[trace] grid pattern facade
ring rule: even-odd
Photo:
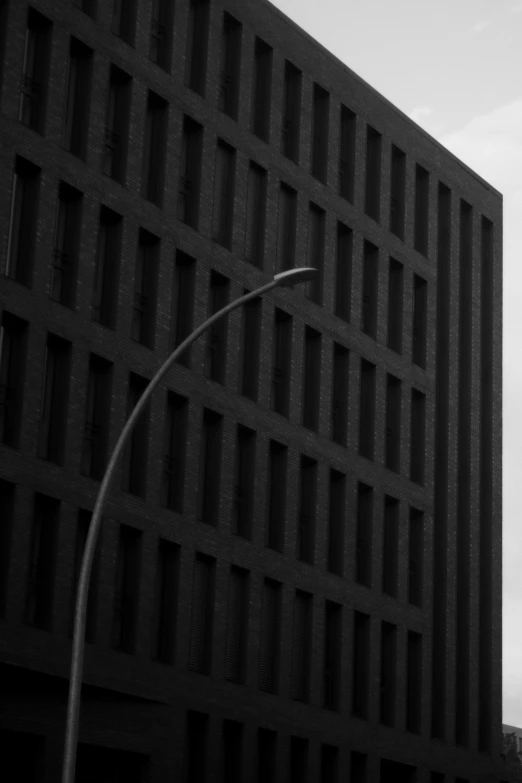
[[[0,717],[6,747],[33,748],[26,777],[58,774],[62,742],[64,686],[69,667],[72,601],[89,519],[106,461],[131,410],[163,358],[210,314],[287,267],[315,266],[318,278],[293,290],[279,290],[231,314],[191,348],[159,388],[127,447],[107,505],[89,602],[80,755],[85,777],[101,768],[133,780],[162,780],[180,770],[187,781],[224,780],[362,782],[499,779],[501,722],[501,197],[269,4],[259,0],[5,1],[0,3],[2,185],[0,439],[2,679],[6,687]],[[17,687],[32,693],[23,706]]]

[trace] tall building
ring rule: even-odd
[[[91,512],[107,461],[127,416],[162,361],[206,316],[285,269],[309,264],[319,270],[316,280],[293,290],[276,290],[223,320],[185,354],[158,389],[132,436],[110,494],[95,562],[89,603],[77,781],[256,781],[260,783],[499,782],[501,732],[501,196],[265,0],[4,0],[0,4],[1,315],[0,412],[0,712],[2,763],[25,781],[60,779],[74,594]]]

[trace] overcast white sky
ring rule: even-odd
[[[522,531],[521,527],[522,437],[522,243],[522,0],[439,0],[435,3],[419,0],[365,0],[359,2],[343,0],[271,0],[279,8],[387,98],[504,194],[504,488],[504,581],[504,695],[503,722],[522,727]]]

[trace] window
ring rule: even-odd
[[[80,779],[85,780],[92,780],[98,778],[102,769],[104,776],[112,780],[123,780],[132,783],[142,783],[149,778],[150,756],[145,754],[108,747],[86,744],[81,741],[78,745],[77,761]]]
[[[398,562],[399,552],[399,540],[400,510],[399,501],[385,494],[384,504],[383,537],[383,560],[382,583],[382,591],[387,594],[393,597],[397,597]]]
[[[50,286],[50,298],[65,306],[74,308],[75,304],[79,247],[81,231],[83,194],[74,188],[62,182],[60,184],[56,222]]]
[[[310,327],[305,327],[303,381],[303,394],[302,425],[317,432],[319,428],[319,407],[320,391],[321,369],[321,348],[322,338],[321,334]]]
[[[413,325],[412,348],[412,362],[425,369],[426,365],[426,341],[427,335],[426,331],[427,307],[427,282],[417,275],[414,275],[413,284]]]
[[[374,339],[377,337],[378,290],[379,258],[379,251],[377,247],[368,241],[364,241],[363,264],[362,307],[362,331]]]
[[[335,746],[327,744],[321,744],[321,762],[320,783],[338,783],[339,777],[339,748]]]
[[[289,402],[291,379],[291,352],[292,330],[292,317],[276,308],[274,322],[273,353],[271,404],[271,409],[285,416],[289,415]]]
[[[410,448],[410,479],[420,485],[424,485],[425,443],[425,411],[426,395],[414,388],[412,390],[411,415]]]
[[[317,462],[302,455],[300,462],[300,474],[299,503],[297,527],[296,558],[313,565],[315,552],[315,533],[317,490]]]
[[[346,347],[334,342],[333,350],[332,385],[332,409],[331,436],[333,441],[346,447],[347,437],[348,409],[349,360],[349,351]]]
[[[140,588],[140,572],[142,531],[135,528],[122,524],[119,531],[119,540],[113,610],[112,645],[115,649],[134,654],[137,634],[137,619]]]
[[[50,631],[52,627],[53,605],[60,501],[54,498],[39,493],[35,493],[28,567],[24,620],[26,624]]]
[[[355,578],[358,583],[371,588],[372,576],[372,528],[373,506],[373,489],[367,485],[359,482],[358,487],[357,510],[357,519],[355,563]]]
[[[158,273],[159,269],[160,239],[140,227],[138,236],[138,247],[135,271],[134,292],[134,301],[131,328],[131,336],[133,340],[153,350],[154,342]]]
[[[305,283],[305,296],[313,302],[322,305],[323,289],[324,255],[325,235],[325,212],[314,204],[310,203],[308,218],[308,241],[307,266],[317,269],[317,276]]]
[[[301,94],[302,72],[287,60],[285,63],[283,97],[281,149],[281,153],[298,165],[299,159],[300,114],[301,112]]]
[[[119,37],[130,46],[134,46],[134,42],[136,23],[136,0],[113,0],[112,32]]]
[[[220,80],[218,105],[220,110],[237,121],[238,112],[240,77],[241,53],[242,24],[228,13],[224,11],[223,22]]]
[[[73,3],[77,8],[93,18],[97,17],[96,16],[97,4],[97,0],[73,0]]]
[[[150,407],[150,402],[139,416],[129,441],[124,452],[122,489],[135,495],[144,498],[146,493],[146,481],[148,434]],[[127,421],[143,394],[149,382],[146,378],[131,372],[129,378],[127,405]]]
[[[110,423],[112,376],[112,363],[101,357],[91,353],[89,362],[85,410],[83,439],[80,470],[82,474],[101,480],[105,471],[108,442],[108,435]]]
[[[208,715],[193,711],[187,711],[186,764],[187,770],[187,783],[201,783],[206,780],[206,776],[208,761],[208,745],[209,723]]]
[[[146,110],[145,129],[143,155],[141,185],[141,195],[161,208],[163,204],[164,179],[167,133],[168,119],[168,102],[153,92],[149,90]]]
[[[185,475],[185,458],[187,442],[188,399],[168,390],[166,397],[166,421],[161,491],[161,504],[174,511],[182,512],[183,508],[184,481]]]
[[[362,718],[368,718],[368,701],[370,658],[370,616],[355,610],[354,615],[353,642],[353,667],[352,671],[353,675],[352,688],[352,711],[355,716]]]
[[[256,783],[272,783],[276,780],[277,772],[277,732],[266,728],[258,728],[257,733],[257,776]]]
[[[311,654],[312,619],[313,603],[313,595],[301,590],[295,590],[292,638],[292,652],[290,694],[292,698],[297,700],[306,702],[309,700],[310,682]]]
[[[391,256],[389,260],[388,283],[388,317],[387,340],[388,348],[402,355],[402,336],[403,314],[403,265]]]
[[[216,159],[214,185],[214,193],[212,235],[213,240],[224,247],[232,249],[234,194],[235,166],[236,151],[222,140],[218,140],[216,151]]]
[[[398,473],[400,472],[401,427],[401,380],[387,373],[386,410],[386,427],[385,450],[385,466],[390,469]]]
[[[176,255],[174,275],[174,288],[172,300],[174,306],[173,309],[171,323],[171,345],[172,349],[178,346],[191,334],[193,317],[195,288],[195,259],[178,249]],[[187,348],[178,359],[178,363],[190,367],[190,348]]]
[[[338,187],[340,196],[352,203],[354,199],[355,157],[356,133],[356,114],[341,103],[340,112],[339,166]]]
[[[67,421],[70,366],[71,348],[71,343],[49,332],[47,339],[41,399],[40,419],[38,437],[38,456],[60,465],[63,464]]]
[[[33,130],[43,135],[45,124],[52,32],[52,22],[36,10],[30,7],[28,12],[25,38],[24,57],[19,112],[19,121]]]
[[[224,385],[226,377],[226,356],[228,321],[228,315],[217,321],[206,333],[205,375],[215,381]],[[212,270],[210,277],[209,304],[209,316],[218,312],[228,304],[230,283],[229,279]]]
[[[422,674],[422,638],[421,634],[408,630],[407,642],[406,683],[406,730],[415,733],[420,733],[421,723]]]
[[[311,141],[311,164],[310,168],[311,174],[326,185],[327,179],[328,147],[329,115],[329,93],[314,82],[313,89],[312,120]]]
[[[223,720],[222,751],[222,775],[221,780],[225,783],[241,783],[243,779],[243,724],[232,720]]]
[[[423,541],[424,513],[417,509],[410,507],[409,528],[408,589],[408,602],[421,608],[423,596]]]
[[[192,591],[192,604],[189,651],[189,669],[204,674],[210,674],[212,655],[212,648],[214,597],[215,559],[196,552],[195,558]]]
[[[204,98],[206,77],[209,21],[209,0],[190,0],[188,19],[185,84]]]
[[[337,228],[336,261],[335,284],[335,315],[348,323],[350,322],[351,304],[352,253],[353,235],[352,229],[346,226],[342,223],[338,221]]]
[[[240,383],[240,393],[257,402],[260,353],[262,301],[260,297],[247,302],[242,309],[241,352]]]
[[[272,68],[272,48],[261,39],[256,36],[254,48],[253,78],[252,93],[252,121],[251,128],[253,133],[266,142],[269,142]]]
[[[399,780],[403,783],[414,783],[417,779],[417,768],[410,765],[381,758],[380,765],[380,779],[381,783],[394,783]],[[454,783],[466,783],[456,778]]]
[[[341,662],[342,640],[342,605],[326,599],[325,606],[323,682],[323,707],[332,710],[338,710],[340,706],[341,686]]]
[[[129,75],[111,64],[106,120],[105,139],[102,160],[102,172],[124,186],[126,178],[126,171],[128,144],[128,136],[130,121],[130,114],[132,79]]]
[[[360,404],[359,427],[359,454],[373,461],[374,447],[375,407],[375,377],[376,369],[375,365],[361,358],[360,377]]]
[[[268,493],[266,537],[265,543],[268,548],[283,553],[285,528],[286,510],[287,447],[271,439],[269,450],[268,483]]]
[[[92,319],[105,326],[114,329],[116,325],[117,305],[121,243],[122,217],[103,205],[100,210],[96,263],[94,277],[94,284],[92,308]]]
[[[232,532],[247,539],[251,538],[252,521],[254,509],[255,467],[256,437],[255,431],[238,424],[236,442],[235,489],[232,523]]]
[[[280,183],[279,198],[277,233],[277,243],[276,272],[280,272],[293,268],[295,257],[297,206],[297,192],[283,183]]]
[[[171,0],[153,0],[151,18],[150,40],[149,53],[149,59],[164,70],[169,72],[171,65],[171,58],[174,12],[174,2]]]
[[[266,206],[267,178],[267,171],[250,160],[248,172],[246,213],[245,242],[245,257],[248,262],[262,269],[264,258],[264,245]]]
[[[6,768],[15,768],[19,779],[31,783],[45,779],[46,751],[46,737],[41,735],[1,728],[0,733],[0,744],[2,748],[3,763],[10,766]]]
[[[342,577],[344,569],[344,528],[345,506],[345,495],[346,475],[337,471],[332,469],[330,471],[330,485],[329,508],[328,527],[327,550],[327,570]]]
[[[380,722],[385,725],[390,726],[395,726],[396,673],[397,637],[397,626],[383,621],[381,624],[381,646],[380,650],[381,654],[380,665]]]
[[[249,572],[232,565],[230,571],[228,596],[226,641],[225,654],[225,679],[238,683],[244,682],[246,667],[248,628]]]
[[[367,126],[366,149],[365,193],[365,213],[378,222],[380,217],[381,164],[381,147],[382,135],[370,126]]]
[[[350,783],[367,783],[367,755],[354,751],[352,751],[350,755]]]
[[[308,739],[294,736],[290,736],[290,766],[289,783],[308,783],[308,771],[309,743]]]
[[[2,314],[0,333],[0,443],[18,448],[19,442],[24,388],[27,345],[28,322],[4,310]]]
[[[153,659],[166,664],[174,664],[174,659],[176,632],[176,621],[179,577],[179,545],[167,540],[160,538],[158,544],[153,626],[152,653]]]
[[[265,577],[263,584],[259,649],[260,653],[259,666],[259,689],[271,693],[276,693],[278,689],[279,669],[280,624],[281,616],[281,584]]]
[[[30,287],[32,283],[33,266],[37,229],[37,219],[41,169],[17,155],[16,160],[12,189],[5,272],[7,276],[26,286]]]
[[[193,228],[197,230],[198,226],[202,145],[203,137],[203,127],[185,115],[183,126],[183,134],[180,158],[180,174],[178,196],[178,218]]]
[[[429,173],[421,166],[417,164],[415,172],[415,222],[414,243],[415,249],[427,257],[428,251],[429,211]]]
[[[5,63],[5,54],[8,22],[9,4],[9,0],[3,0],[0,3],[0,93],[2,89],[3,77],[3,71]]]
[[[92,66],[93,51],[77,39],[71,37],[69,67],[62,144],[64,148],[81,159],[86,158],[89,121],[89,112],[91,92]]]
[[[391,152],[391,173],[390,196],[390,217],[389,224],[391,232],[401,239],[404,239],[405,199],[406,154],[392,143]]]
[[[77,593],[82,563],[92,515],[91,511],[80,508],[78,510],[74,568],[70,597],[69,636],[73,636]],[[97,608],[98,604],[98,590],[101,550],[101,540],[102,532],[100,531],[97,539],[89,584],[89,590],[87,606],[85,632],[85,640],[90,643],[95,642]]]
[[[219,518],[221,457],[222,439],[222,423],[223,417],[219,414],[208,409],[204,409],[201,436],[200,477],[199,487],[198,518],[204,522],[216,526]]]
[[[16,485],[13,483],[0,478],[0,507],[2,510],[2,517],[0,525],[0,618],[5,617],[6,613],[7,597],[9,578],[9,570],[11,554],[11,541],[13,526]]]

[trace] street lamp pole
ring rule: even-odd
[[[96,544],[102,519],[102,513],[118,460],[135,425],[156,387],[180,355],[202,334],[217,321],[233,310],[277,287],[289,287],[313,278],[317,274],[317,270],[305,267],[289,270],[278,274],[268,283],[237,299],[214,314],[198,327],[176,348],[159,369],[146,388],[127,421],[116,444],[103,477],[90,523],[82,560],[75,604],[73,642],[67,711],[64,756],[62,774],[62,783],[74,783],[79,719],[85,636],[85,627],[89,585]]]

